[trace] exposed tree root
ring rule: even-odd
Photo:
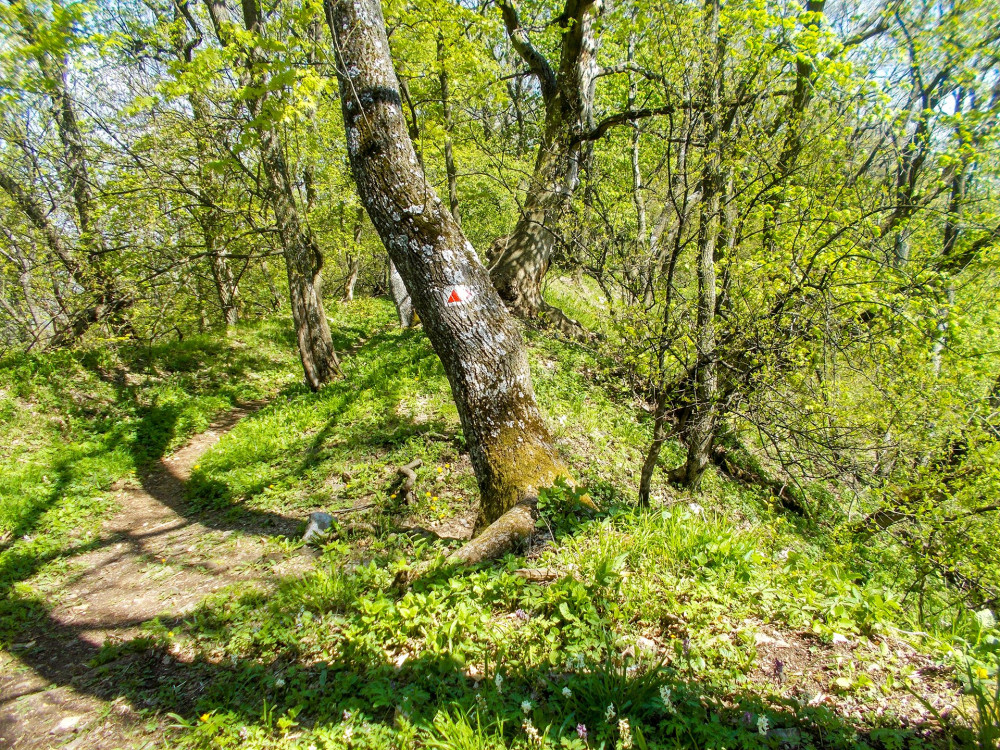
[[[401,478],[396,493],[402,503],[409,503],[414,497],[414,489],[416,481],[415,469],[419,468],[422,464],[422,460],[418,458],[406,465],[399,467],[397,471]]]
[[[561,309],[543,301],[538,311],[538,318],[549,326],[572,339],[588,342],[594,340],[594,334],[588,330],[577,321],[571,318]]]
[[[516,505],[486,528],[480,534],[447,557],[442,567],[446,569],[470,565],[500,557],[516,547],[532,536],[535,531],[537,518],[537,498],[530,498]],[[401,571],[396,578],[396,585],[406,586],[438,566],[433,563],[425,563],[406,571]]]

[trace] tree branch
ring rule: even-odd
[[[513,47],[539,81],[543,98],[549,100],[554,97],[557,91],[556,77],[549,63],[543,55],[534,48],[529,39],[527,32],[521,25],[517,10],[511,0],[498,0],[498,6],[501,11],[508,37]]]
[[[33,226],[43,233],[47,243],[53,252],[62,262],[68,271],[77,280],[81,269],[63,242],[57,230],[49,220],[47,215],[40,204],[6,171],[0,168],[0,189],[4,190],[27,217]]]

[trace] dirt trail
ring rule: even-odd
[[[124,699],[108,702],[80,690],[92,671],[88,664],[106,642],[126,641],[136,636],[144,623],[159,617],[167,622],[184,616],[210,594],[232,584],[247,582],[265,586],[285,576],[304,571],[312,562],[306,555],[283,553],[274,539],[297,532],[299,521],[275,514],[250,512],[234,520],[217,514],[190,513],[185,501],[186,484],[199,458],[241,419],[260,407],[251,405],[231,411],[172,455],[164,458],[140,476],[139,481],[116,486],[119,511],[105,523],[95,549],[69,559],[69,572],[59,589],[50,595],[48,617],[8,653],[0,650],[0,748],[127,748],[151,746],[156,736]]]

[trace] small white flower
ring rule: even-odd
[[[349,725],[345,727],[343,735],[346,742],[350,742],[352,738],[353,734],[353,727]]]
[[[350,721],[352,714],[349,710],[344,710],[342,716],[343,721],[348,722],[346,721]]]
[[[762,715],[757,719],[757,727],[759,735],[767,735],[769,728],[769,722],[766,716]]]
[[[498,692],[502,692],[502,688],[503,678],[499,672],[495,676],[494,681],[496,688]]]
[[[521,704],[521,709],[523,713],[528,714],[532,710],[533,706],[531,700],[524,700]]]
[[[568,699],[572,697],[572,690],[567,686],[563,687],[561,692],[564,697]]]
[[[606,709],[605,715],[608,722],[612,721],[616,717],[616,712],[615,708],[613,704],[609,704]]]
[[[280,677],[277,677],[274,683],[276,687],[281,688],[285,686],[285,682],[284,678]]]
[[[693,502],[688,505],[690,511],[695,515],[702,515],[704,511],[701,505],[695,502]]]
[[[526,720],[522,726],[531,744],[540,746],[542,743],[542,739],[539,733],[530,720]]]
[[[628,720],[625,718],[621,718],[618,723],[618,727],[620,735],[620,741],[619,746],[624,750],[629,750],[632,746],[632,736],[630,726]]]
[[[674,714],[676,713],[676,708],[672,701],[672,691],[667,685],[662,685],[659,690],[661,701],[667,713]]]

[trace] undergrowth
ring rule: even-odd
[[[0,574],[5,595],[0,635],[8,644],[48,602],[39,592],[39,578],[60,576],[60,561],[86,548],[111,503],[110,484],[157,460],[234,404],[267,398],[268,404],[237,424],[196,465],[187,491],[193,507],[212,512],[271,511],[303,516],[316,509],[341,511],[334,536],[318,550],[313,571],[285,580],[272,594],[245,587],[216,594],[183,620],[150,622],[142,639],[105,646],[97,670],[101,696],[120,697],[173,727],[163,742],[168,747],[313,748],[597,748],[918,747],[974,740],[971,733],[995,707],[997,624],[982,614],[957,611],[935,631],[919,635],[922,623],[906,600],[906,576],[844,542],[836,529],[776,511],[767,496],[709,473],[700,496],[682,495],[657,481],[654,507],[638,510],[631,497],[650,427],[610,384],[598,384],[602,366],[585,347],[528,332],[536,394],[579,485],[547,488],[539,499],[542,515],[535,544],[493,564],[459,571],[435,568],[406,591],[396,586],[398,571],[442,557],[460,542],[442,539],[471,521],[477,491],[453,401],[440,364],[421,331],[400,332],[385,300],[359,300],[334,312],[345,377],[314,394],[304,388],[284,321],[242,327],[230,338],[207,336],[153,349],[49,355],[6,362],[2,372],[3,457]],[[415,498],[405,505],[393,490],[397,467],[420,457]],[[664,467],[681,460],[680,447],[670,443],[663,452]],[[547,583],[526,581],[525,568],[547,572]],[[913,705],[926,701],[926,723],[914,722]],[[949,694],[958,711],[942,711],[941,694]],[[295,540],[286,541],[287,555],[305,554]]]

